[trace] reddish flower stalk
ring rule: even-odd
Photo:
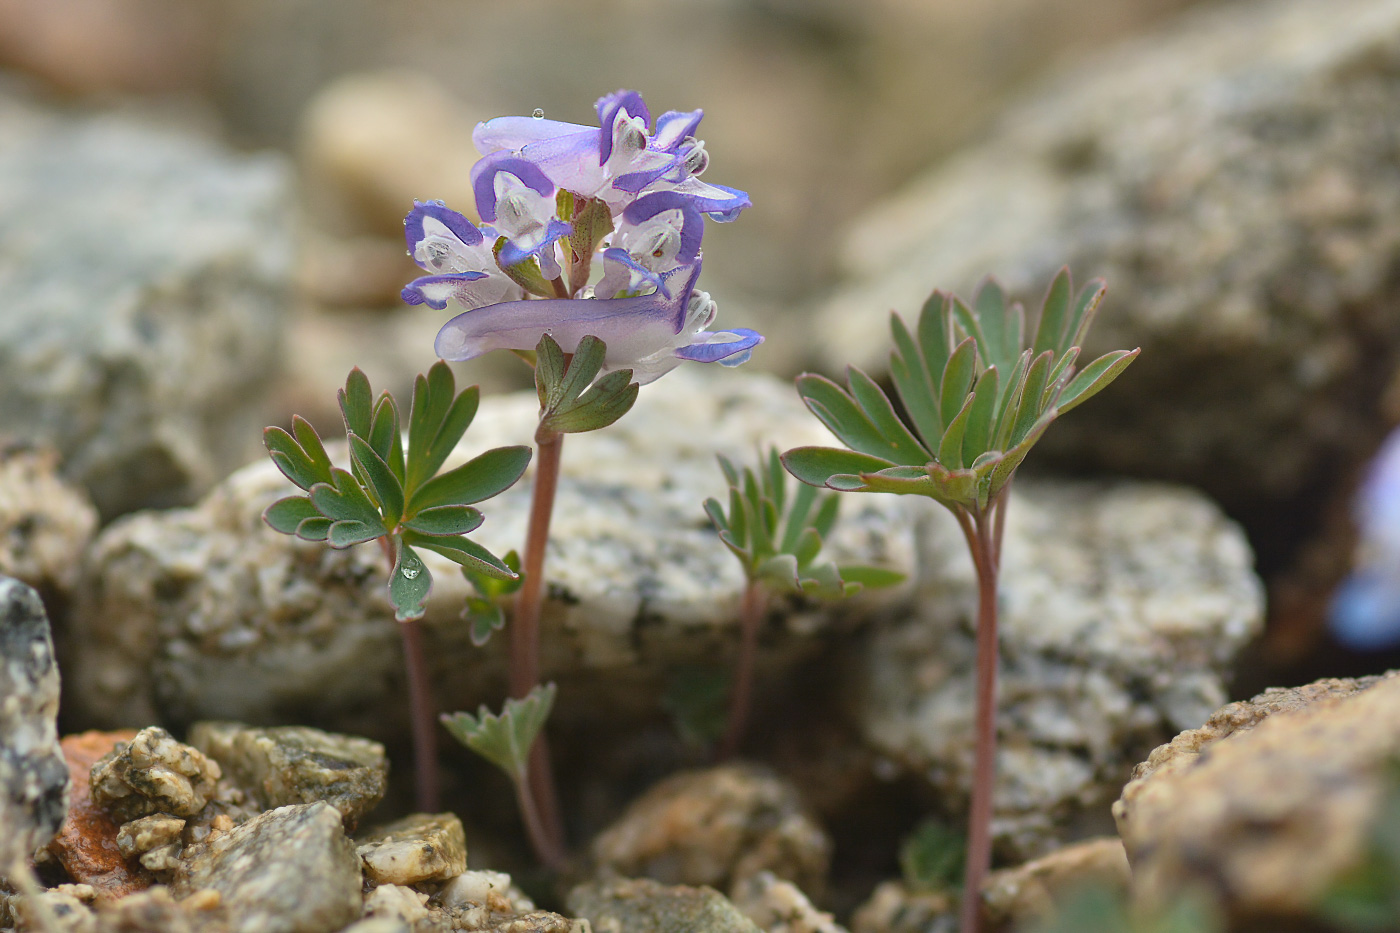
[[[399,622],[399,628],[404,657],[407,683],[410,699],[410,719],[414,750],[416,806],[421,812],[434,813],[440,809],[440,793],[437,766],[436,721],[436,707],[432,699],[431,681],[424,656],[421,627],[418,618]],[[396,562],[389,539],[381,536],[378,540],[386,557],[391,575],[396,572]]]
[[[539,625],[544,596],[545,552],[557,489],[562,451],[563,433],[542,429],[536,432],[537,449],[535,478],[523,562],[524,583],[518,595],[510,628],[510,695],[522,699],[539,683]],[[542,732],[533,746],[526,778],[518,789],[522,813],[536,854],[545,865],[557,869],[563,866],[566,856],[566,844],[545,737]]]
[[[757,636],[767,607],[767,595],[761,583],[750,579],[744,591],[741,610],[741,641],[730,705],[726,732],[717,757],[722,761],[729,760],[737,754],[747,728],[747,723],[752,701],[752,687],[757,650]]]

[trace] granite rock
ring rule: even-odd
[[[372,884],[408,886],[421,883],[447,881],[464,873],[467,863],[467,850],[464,830],[458,817],[450,813],[436,814],[414,814],[364,833],[355,840],[367,882]]]
[[[69,774],[58,740],[59,672],[55,663],[47,613],[36,590],[13,578],[0,575],[0,711],[0,872],[7,872],[15,860],[28,858],[36,849],[48,843],[58,831],[68,810]]]
[[[198,722],[189,730],[189,743],[219,763],[228,778],[264,809],[324,800],[340,811],[348,830],[352,830],[361,817],[379,803],[387,789],[388,763],[382,744],[365,739],[298,726],[256,728],[228,722]]]
[[[1261,628],[1263,596],[1243,534],[1201,495],[1181,488],[1142,484],[1038,484],[1019,482],[1008,507],[1000,597],[999,743],[993,831],[1000,852],[1025,859],[1048,850],[1066,822],[1112,799],[1140,755],[1175,732],[1199,724],[1225,700],[1224,678],[1237,651]],[[861,713],[866,740],[896,763],[923,776],[949,801],[965,800],[970,788],[973,734],[975,578],[963,539],[951,519],[941,513],[927,527],[924,593],[918,613],[873,634],[867,659]]]
[[[177,898],[205,888],[216,891],[229,912],[231,933],[333,933],[360,917],[362,904],[360,863],[352,844],[344,832],[340,813],[326,802],[275,808],[209,842],[186,849],[171,887]]]
[[[1385,0],[1258,0],[1195,11],[1168,28],[1090,56],[1010,109],[982,142],[955,155],[857,221],[847,243],[848,283],[829,298],[810,330],[828,369],[849,362],[884,370],[888,340],[884,319],[892,308],[913,315],[935,286],[965,294],[988,272],[1037,304],[1055,269],[1067,262],[1079,278],[1104,276],[1110,290],[1087,351],[1142,346],[1142,356],[1116,385],[1047,433],[1036,454],[1069,465],[1199,484],[1232,508],[1299,494],[1337,460],[1356,462],[1372,450],[1383,428],[1378,398],[1400,359],[1400,319],[1395,302],[1400,253],[1400,180],[1390,128],[1400,116],[1400,9]]]
[[[1127,895],[1133,879],[1122,841],[1117,838],[1108,837],[1078,842],[1016,867],[993,872],[988,878],[982,892],[986,915],[994,928],[1019,929],[1049,920],[1066,897],[1089,887],[1108,890]]]
[[[831,855],[831,839],[805,810],[792,786],[765,769],[739,763],[672,775],[646,792],[613,824],[596,837],[589,852],[597,870],[630,877],[643,876],[668,884],[704,885],[731,891],[762,871],[791,882],[804,891],[822,891]]]
[[[615,878],[588,883],[575,887],[566,900],[571,914],[589,921],[594,933],[758,933],[759,928],[728,900],[712,888],[662,884],[652,880]]]
[[[64,475],[86,487],[105,517],[148,504],[168,505],[190,501],[255,450],[264,392],[278,363],[288,278],[291,205],[286,166],[277,156],[238,156],[205,138],[122,113],[59,114],[0,91],[0,305],[8,309],[0,318],[0,432],[51,444],[62,453]]]
[[[1220,895],[1228,912],[1238,919],[1309,915],[1335,880],[1360,859],[1386,790],[1389,764],[1400,754],[1400,672],[1357,680],[1325,680],[1294,690],[1272,690],[1246,703],[1229,704],[1199,729],[1184,732],[1141,765],[1113,809],[1132,867],[1135,893],[1150,900],[1162,900],[1189,885],[1200,885]]]
[[[778,878],[770,872],[762,871],[738,881],[731,893],[736,906],[765,933],[846,933],[845,929],[836,923],[832,914],[818,910],[798,887],[790,882]]]
[[[46,446],[0,440],[0,574],[13,577],[44,592],[68,596],[75,585],[81,568],[83,552],[97,530],[98,516],[86,493],[60,476],[58,452]]]
[[[188,817],[198,814],[214,795],[221,772],[218,764],[197,749],[177,741],[161,727],[147,727],[129,741],[120,742],[92,768],[91,800],[125,822],[159,813]]]
[[[219,717],[256,722],[309,721],[380,739],[405,734],[399,635],[387,602],[382,554],[370,546],[340,551],[278,535],[260,521],[260,510],[291,488],[270,462],[262,461],[234,474],[193,509],[132,515],[106,528],[88,552],[89,597],[74,610],[74,710],[89,721],[188,721]],[[608,430],[569,437],[551,536],[548,593],[542,624],[544,675],[589,690],[591,704],[559,704],[553,722],[566,727],[572,717],[654,715],[670,668],[728,656],[737,644],[737,613],[743,582],[739,564],[719,543],[700,505],[726,488],[713,454],[748,460],[761,442],[785,446],[827,442],[825,429],[803,409],[791,385],[759,374],[682,370],[645,389],[632,413]],[[498,702],[504,679],[504,638],[478,649],[458,619],[469,588],[454,564],[424,553],[435,584],[423,623],[437,697],[445,710]],[[821,635],[907,602],[907,587],[871,592],[827,605],[779,603],[769,617],[760,664],[775,677],[821,648]],[[879,497],[846,500],[829,548],[834,558],[914,569],[914,527],[903,504]],[[530,442],[539,403],[533,392],[487,399],[456,455],[463,460],[488,447]],[[473,538],[498,553],[522,546],[530,491],[527,479],[483,506],[487,521]]]

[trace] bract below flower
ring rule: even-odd
[[[587,298],[510,301],[458,314],[440,330],[435,345],[437,355],[448,360],[469,360],[495,349],[532,350],[544,334],[550,334],[565,352],[573,352],[584,336],[592,335],[607,343],[604,371],[631,368],[639,385],[649,383],[687,360],[735,365],[748,359],[753,347],[764,341],[762,336],[748,329],[712,332],[704,330],[714,318],[715,306],[707,294],[694,289],[701,268],[698,261],[687,270],[686,285],[669,298],[658,292],[650,295],[615,299]]]

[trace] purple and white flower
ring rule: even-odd
[[[695,133],[703,112],[670,111],[657,118],[653,131],[646,103],[635,92],[619,91],[597,101],[598,128],[528,117],[501,117],[478,125],[473,138],[483,155],[470,174],[482,228],[437,202],[417,203],[405,222],[409,251],[429,274],[403,289],[404,300],[440,309],[453,299],[467,309],[442,327],[435,344],[439,356],[451,360],[472,359],[494,349],[532,350],[546,332],[570,353],[584,336],[593,335],[607,344],[604,370],[631,369],[637,382],[647,384],[687,360],[738,366],[764,338],[748,329],[710,331],[716,304],[697,287],[705,219],[731,220],[750,204],[744,192],[698,181],[711,159]],[[611,215],[612,230],[601,236],[596,224]],[[589,198],[604,201],[609,211],[588,208]],[[571,217],[558,217],[559,205],[573,205]],[[603,271],[590,285],[589,269]],[[577,238],[571,221],[582,223]]]
[[[1356,498],[1354,513],[1360,535],[1357,564],[1353,574],[1334,592],[1330,607],[1330,624],[1334,635],[1341,643],[1357,650],[1382,650],[1400,646],[1400,429],[1387,438],[1373,462]]]

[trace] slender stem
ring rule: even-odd
[[[727,727],[718,755],[719,761],[729,760],[737,754],[745,733],[752,703],[751,698],[757,649],[757,640],[767,601],[765,590],[757,580],[750,580],[744,590],[741,609],[741,639],[730,703]]]
[[[998,574],[1000,569],[1007,506],[1010,490],[1009,480],[999,493],[992,505],[992,510],[994,514],[994,530],[992,546],[992,551]]]
[[[569,292],[561,274],[550,281],[550,283],[557,298],[569,298]]]
[[[416,805],[420,812],[435,813],[440,809],[440,795],[437,765],[436,724],[437,710],[432,698],[431,681],[424,655],[421,627],[417,619],[399,622],[410,701],[410,716],[414,750]],[[391,576],[396,570],[396,556],[388,535],[377,539],[386,558]]]
[[[978,575],[975,741],[973,778],[969,820],[968,843],[960,925],[961,933],[978,933],[982,929],[981,890],[990,870],[992,851],[991,824],[992,819],[996,744],[997,598],[998,556],[994,524],[1000,525],[999,516],[990,524],[986,513],[977,513],[971,526],[965,515],[960,520],[968,537]]]
[[[525,775],[514,781],[519,811],[532,846],[545,864],[556,869],[563,866],[566,858],[563,852],[555,848],[542,820],[531,789],[532,782],[528,779],[532,766],[527,769]]]
[[[417,618],[400,622],[400,632],[404,653],[410,699],[412,730],[414,748],[417,807],[422,813],[437,813],[440,809],[440,796],[437,766],[436,709],[431,694],[431,686],[424,653],[421,626]]]
[[[557,489],[562,451],[563,434],[542,429],[536,432],[537,449],[536,472],[523,561],[524,582],[517,598],[511,627],[509,684],[511,697],[525,697],[539,683],[539,624],[544,595],[545,552]],[[532,750],[525,787],[531,798],[532,811],[542,826],[544,845],[535,844],[537,856],[549,867],[560,867],[565,847],[563,829],[544,735],[540,734]]]

